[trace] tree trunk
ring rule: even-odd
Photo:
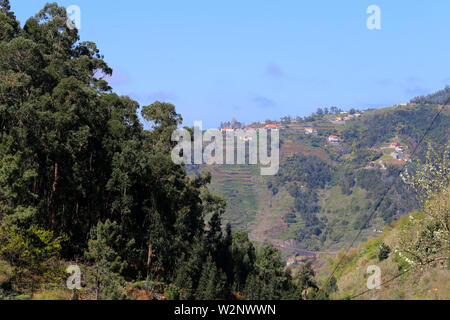
[[[52,223],[51,221],[52,226],[52,230],[54,230],[55,220],[55,196],[57,183],[58,177],[58,164],[59,163],[55,162],[54,167],[54,179],[52,191],[53,191],[53,195],[52,214]]]

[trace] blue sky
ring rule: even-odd
[[[234,117],[246,123],[268,119],[278,119],[284,115],[301,116],[310,114],[319,107],[336,106],[344,109],[355,108],[381,107],[409,101],[414,96],[435,91],[450,83],[450,65],[448,61],[450,46],[448,39],[450,28],[450,4],[449,0],[417,1],[404,0],[282,1],[225,0],[203,1],[140,0],[118,1],[94,0],[67,0],[57,2],[62,6],[78,5],[81,9],[81,39],[96,42],[108,62],[115,70],[111,83],[117,93],[132,96],[144,106],[158,100],[172,102],[183,116],[185,125],[192,126],[195,120],[203,120],[205,129],[218,126],[220,122]],[[11,0],[12,9],[22,24],[41,9],[47,1]],[[367,6],[375,4],[381,8],[381,30],[367,30]]]

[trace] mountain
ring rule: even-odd
[[[442,95],[442,90],[434,95],[427,96],[426,100],[418,104],[419,98],[413,99],[414,103],[375,110],[355,111],[334,114],[319,112],[308,117],[295,119],[285,118],[280,126],[281,162],[279,173],[272,177],[261,177],[257,167],[248,165],[232,166],[200,166],[190,172],[210,172],[212,176],[211,190],[227,200],[227,207],[224,217],[224,222],[230,223],[235,230],[248,231],[251,239],[269,243],[290,255],[309,255],[323,251],[332,253],[349,245],[392,182],[392,187],[369,224],[365,226],[358,241],[363,242],[377,235],[387,225],[419,207],[414,195],[397,176],[404,165],[414,168],[417,159],[423,159],[428,142],[438,148],[448,142],[450,134],[450,111],[447,106],[436,121],[412,159],[411,154],[439,110],[440,105],[427,103]],[[332,135],[338,137],[338,143],[330,143],[328,139]],[[256,123],[252,127],[264,126]]]

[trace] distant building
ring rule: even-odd
[[[267,125],[263,128],[267,129],[272,130],[278,130],[277,126],[275,125]]]
[[[230,128],[222,128],[220,131],[223,133],[230,132],[234,132],[234,129]]]
[[[343,117],[338,116],[337,118],[336,116],[336,121],[342,121],[343,119]]]
[[[331,143],[338,143],[340,142],[340,138],[338,136],[332,135],[330,137],[329,135],[328,141]]]
[[[312,128],[305,128],[305,134],[314,134],[314,133],[318,131]]]
[[[245,136],[243,137],[241,136],[237,139],[247,142],[253,141],[253,138],[249,136]]]

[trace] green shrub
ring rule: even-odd
[[[164,293],[167,300],[180,300],[181,293],[179,288],[173,284],[171,284],[167,286]]]
[[[379,248],[378,259],[380,261],[382,261],[388,258],[391,252],[391,250],[389,246],[384,243],[382,243]]]

